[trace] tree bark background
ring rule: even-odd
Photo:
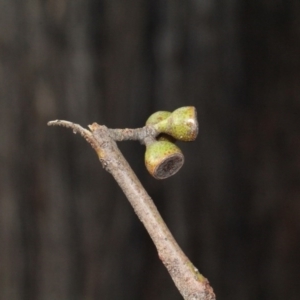
[[[141,127],[150,114],[158,110],[173,110],[181,106],[194,105],[198,111],[200,129],[198,139],[193,143],[178,143],[185,155],[185,165],[177,175],[164,181],[155,181],[146,171],[143,160],[144,147],[135,142],[120,143],[121,149],[153,199],[182,248],[203,274],[210,280],[218,299],[298,299],[300,292],[299,280],[300,272],[300,117],[300,5],[298,0],[282,1],[219,1],[73,0],[22,1],[0,0],[0,300],[103,299],[181,299],[167,272],[159,260],[155,248],[120,190],[110,175],[103,170],[96,156],[84,140],[61,128],[47,128],[46,122],[53,119],[67,119],[85,126],[95,121],[113,128]]]

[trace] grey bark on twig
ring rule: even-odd
[[[75,133],[79,133],[90,143],[97,153],[101,163],[105,170],[112,174],[131,204],[136,214],[147,230],[157,249],[159,257],[167,269],[175,284],[181,294],[185,300],[215,300],[215,295],[207,279],[203,276],[182,251],[164,222],[155,205],[126,160],[118,148],[116,143],[111,136],[111,130],[105,126],[101,126],[95,123],[89,126],[91,131],[86,130],[79,125],[66,121],[55,120],[48,123],[48,125],[57,125],[72,128]]]

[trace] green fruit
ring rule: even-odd
[[[147,119],[146,124],[147,125],[153,125],[163,120],[164,120],[169,117],[172,113],[168,111],[158,111],[154,113]]]
[[[164,120],[169,117],[172,113],[167,111],[158,111],[154,113],[147,119],[146,124],[147,125],[154,125]],[[173,143],[177,141],[171,136],[166,134],[159,134],[157,138],[157,140],[162,141],[168,141],[173,142]]]
[[[176,110],[170,115],[165,119],[153,125],[158,132],[167,134],[173,137],[178,140],[185,141],[193,141],[196,139],[198,132],[198,128],[197,113],[195,107],[189,106],[187,107],[182,107]]]
[[[177,173],[182,166],[184,162],[184,157],[180,149],[174,144],[168,141],[156,141],[146,146],[145,160],[145,164],[147,169],[152,176],[157,179],[164,179],[169,177]]]

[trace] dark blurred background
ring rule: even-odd
[[[156,181],[145,170],[143,158],[145,148],[135,141],[120,144],[121,149],[156,204],[178,242],[191,260],[209,280],[219,300],[278,299],[298,300],[300,296],[300,28],[300,0],[185,1],[133,0],[34,0],[28,1],[0,0],[0,300],[89,300],[100,299],[137,300],[182,299],[157,255],[155,247],[124,196],[110,174],[103,170],[94,152],[84,139],[63,128],[46,127],[47,120],[66,119],[86,126],[95,121],[113,128],[142,127],[149,115],[158,110],[173,110],[182,106],[193,105],[197,107],[200,129],[198,139],[192,143],[178,143],[185,155],[185,165],[177,175],[164,181]]]

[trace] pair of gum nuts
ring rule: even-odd
[[[177,173],[184,163],[184,157],[180,149],[175,144],[176,140],[183,141],[193,141],[196,139],[198,132],[198,128],[197,113],[195,107],[189,106],[185,107],[182,107],[172,112],[164,111],[159,111],[151,115],[146,122],[146,125],[152,125],[159,133],[156,140],[146,145],[145,162],[146,168],[153,177],[157,179],[165,179]]]

